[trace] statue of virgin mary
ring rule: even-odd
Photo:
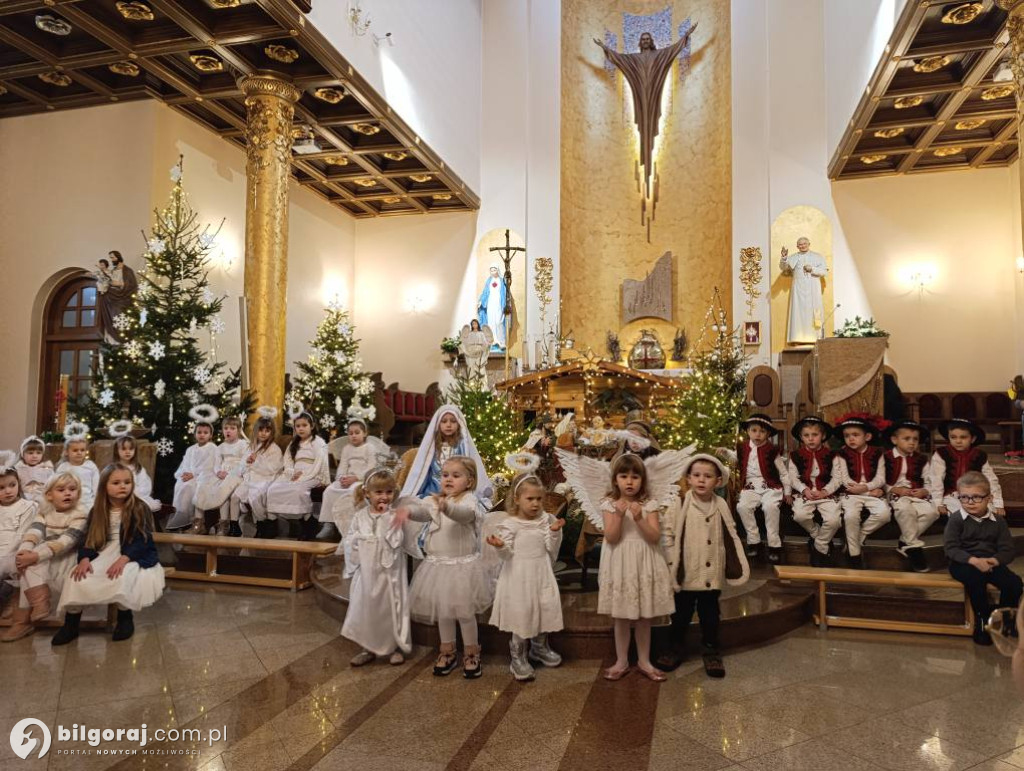
[[[507,292],[505,285],[497,265],[491,265],[489,275],[483,288],[478,302],[477,315],[480,326],[490,328],[493,334],[494,340],[492,350],[503,351],[507,344],[507,333],[506,318],[504,311],[506,306]]]

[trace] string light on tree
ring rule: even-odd
[[[487,387],[478,379],[460,374],[445,394],[446,402],[458,406],[465,417],[468,429],[488,473],[492,476],[505,470],[505,457],[521,448],[529,436],[521,424],[520,416],[511,408],[506,399]]]

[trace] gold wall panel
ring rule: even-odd
[[[792,277],[783,275],[779,266],[781,247],[786,246],[792,254],[797,251],[796,242],[800,237],[807,237],[811,243],[810,250],[822,254],[828,267],[828,275],[824,278],[823,305],[826,338],[831,335],[834,327],[833,258],[832,225],[829,219],[821,210],[809,205],[800,205],[784,210],[773,222],[771,230],[771,248],[767,256],[770,268],[771,338],[771,351],[776,354],[785,348]]]
[[[522,340],[525,333],[523,321],[526,317],[527,300],[526,287],[526,258],[524,252],[516,252],[511,261],[512,282],[513,315],[509,329],[508,338],[511,343],[510,356],[519,358],[522,353]],[[500,276],[504,275],[503,261],[499,253],[490,252],[491,247],[505,247],[505,228],[489,230],[479,239],[476,249],[477,272],[474,288],[474,303],[478,302],[491,265],[497,265]],[[512,247],[525,247],[524,238],[514,231],[510,231],[509,242]],[[476,304],[472,311],[460,325],[467,323],[476,316]]]
[[[688,17],[699,25],[693,36],[689,72],[681,80],[678,64],[665,85],[666,97],[655,160],[660,181],[659,200],[648,244],[634,172],[639,146],[629,90],[618,70],[611,74],[604,69],[604,54],[592,39],[603,39],[605,29],[623,37],[623,13],[648,14],[665,10],[665,0],[562,0],[561,227],[561,332],[573,331],[577,348],[604,353],[607,331],[619,333],[624,356],[643,328],[653,328],[669,354],[676,328],[681,327],[695,341],[715,285],[731,303],[731,83],[729,3],[718,0],[691,0],[672,4],[674,30]],[[621,283],[624,278],[643,279],[666,251],[673,251],[674,317],[672,322],[644,318],[621,328]]]

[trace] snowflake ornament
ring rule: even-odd
[[[124,346],[124,351],[127,356],[133,360],[139,358],[142,354],[142,348],[139,342],[135,340],[132,340]]]
[[[124,313],[120,313],[112,319],[112,324],[117,331],[126,331],[131,325],[131,319]]]
[[[343,403],[340,396],[336,396],[334,404],[335,410],[336,413],[341,414],[343,410]]]
[[[158,341],[149,343],[149,356],[156,361],[158,361],[164,357],[166,348],[163,343]]]
[[[209,326],[211,333],[218,335],[223,334],[226,329],[226,324],[220,316],[214,316],[210,322]]]
[[[320,421],[320,425],[325,429],[329,430],[335,427],[335,419],[333,415],[329,414],[326,414],[321,417]]]
[[[179,182],[182,176],[182,170],[180,162],[174,165],[170,170],[170,176],[171,180],[175,182]]]
[[[166,388],[166,384],[162,379],[158,379],[153,387],[153,394],[156,399],[162,399],[165,393]]]
[[[156,448],[158,453],[161,457],[165,457],[174,452],[174,442],[168,438],[164,437],[157,442]]]
[[[198,366],[193,369],[192,374],[196,381],[202,385],[207,384],[211,379],[211,375],[210,370],[202,366]]]
[[[139,323],[140,327],[144,327],[146,325],[148,318],[148,309],[144,308],[140,311],[139,318]]]
[[[338,324],[337,329],[338,334],[346,338],[351,332],[351,327],[348,323],[342,322]]]
[[[204,233],[200,236],[199,241],[200,245],[204,248],[210,248],[213,244],[215,239],[213,234],[209,233]]]
[[[97,400],[100,405],[104,408],[110,407],[114,400],[114,392],[109,387],[101,391]]]
[[[147,243],[148,248],[151,253],[162,253],[166,248],[166,240],[156,237],[149,239]]]
[[[202,294],[202,300],[203,304],[209,305],[213,303],[215,298],[212,292],[209,288],[204,288]]]

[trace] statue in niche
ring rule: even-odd
[[[463,326],[459,336],[461,351],[465,357],[467,367],[470,377],[475,380],[486,380],[486,367],[491,346],[494,342],[493,333],[489,326],[481,326],[477,319],[473,319],[469,324]]]
[[[507,290],[499,269],[496,264],[490,266],[489,273],[479,298],[477,310],[478,323],[481,328],[489,327],[493,334],[492,350],[499,351],[504,351],[507,344],[507,329],[505,311],[507,295]]]
[[[666,252],[657,262],[652,270],[644,280],[625,279],[622,283],[622,307],[621,322],[623,326],[639,318],[652,317],[672,322],[673,294],[672,271],[672,252]]]
[[[650,181],[652,173],[653,148],[658,132],[658,125],[661,113],[662,91],[674,61],[688,44],[690,37],[698,26],[695,22],[682,38],[665,48],[658,49],[651,34],[647,32],[642,33],[639,40],[639,51],[635,53],[619,53],[598,39],[593,39],[604,51],[607,58],[621,71],[631,90],[634,108],[634,118],[640,138],[640,163],[644,168],[644,198],[650,198]]]
[[[782,247],[779,267],[783,274],[792,276],[786,341],[788,345],[813,344],[821,335],[824,324],[822,281],[828,272],[826,260],[822,255],[810,250],[810,241],[806,236],[797,240],[797,252],[791,255],[786,247]]]

